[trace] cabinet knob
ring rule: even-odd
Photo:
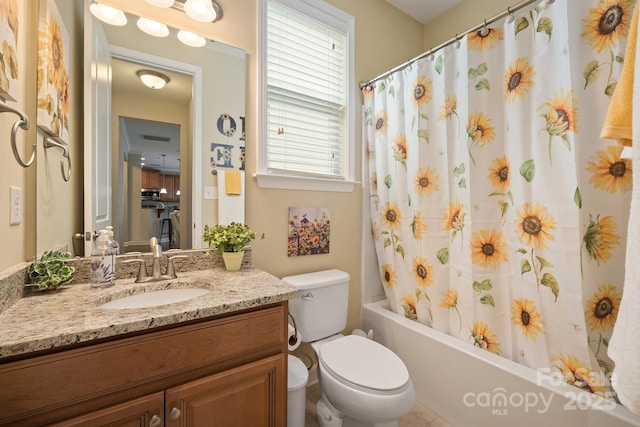
[[[162,419],[157,415],[153,415],[150,420],[149,423],[149,427],[159,427],[162,423]]]
[[[181,415],[181,411],[177,407],[173,407],[171,410],[170,415],[170,419],[173,421],[175,421],[179,419]]]

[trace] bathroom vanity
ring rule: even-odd
[[[0,314],[0,425],[121,426],[286,426],[287,400],[287,302],[296,292],[288,285],[267,273],[253,268],[243,268],[240,272],[230,273],[220,269],[185,272],[175,280],[136,285],[132,279],[120,279],[114,287],[97,290],[86,284],[71,285],[50,295],[39,295],[21,298]],[[133,294],[184,287],[197,287],[209,290],[207,294],[185,301],[160,306],[131,309],[108,309],[99,307],[104,303]]]

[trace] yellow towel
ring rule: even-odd
[[[628,38],[623,67],[622,71],[611,100],[604,125],[600,135],[601,138],[613,139],[626,146],[632,146],[632,110],[633,88],[635,56],[639,9],[635,6],[628,34]]]
[[[241,195],[241,175],[239,170],[231,170],[229,171],[225,171],[225,186],[226,194],[231,195]]]

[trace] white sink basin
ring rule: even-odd
[[[174,289],[167,289],[142,293],[113,300],[99,306],[99,308],[112,309],[121,309],[144,308],[154,307],[158,306],[171,304],[185,301],[207,294],[210,290],[199,288],[178,288]]]

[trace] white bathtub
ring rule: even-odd
[[[475,347],[467,343],[389,311],[387,300],[363,305],[363,325],[365,330],[374,329],[374,339],[397,353],[407,366],[416,390],[417,400],[457,427],[515,427],[571,427],[575,426],[604,427],[640,426],[640,418],[625,408],[610,401],[568,385],[560,380],[557,373],[551,374],[537,371]]]

